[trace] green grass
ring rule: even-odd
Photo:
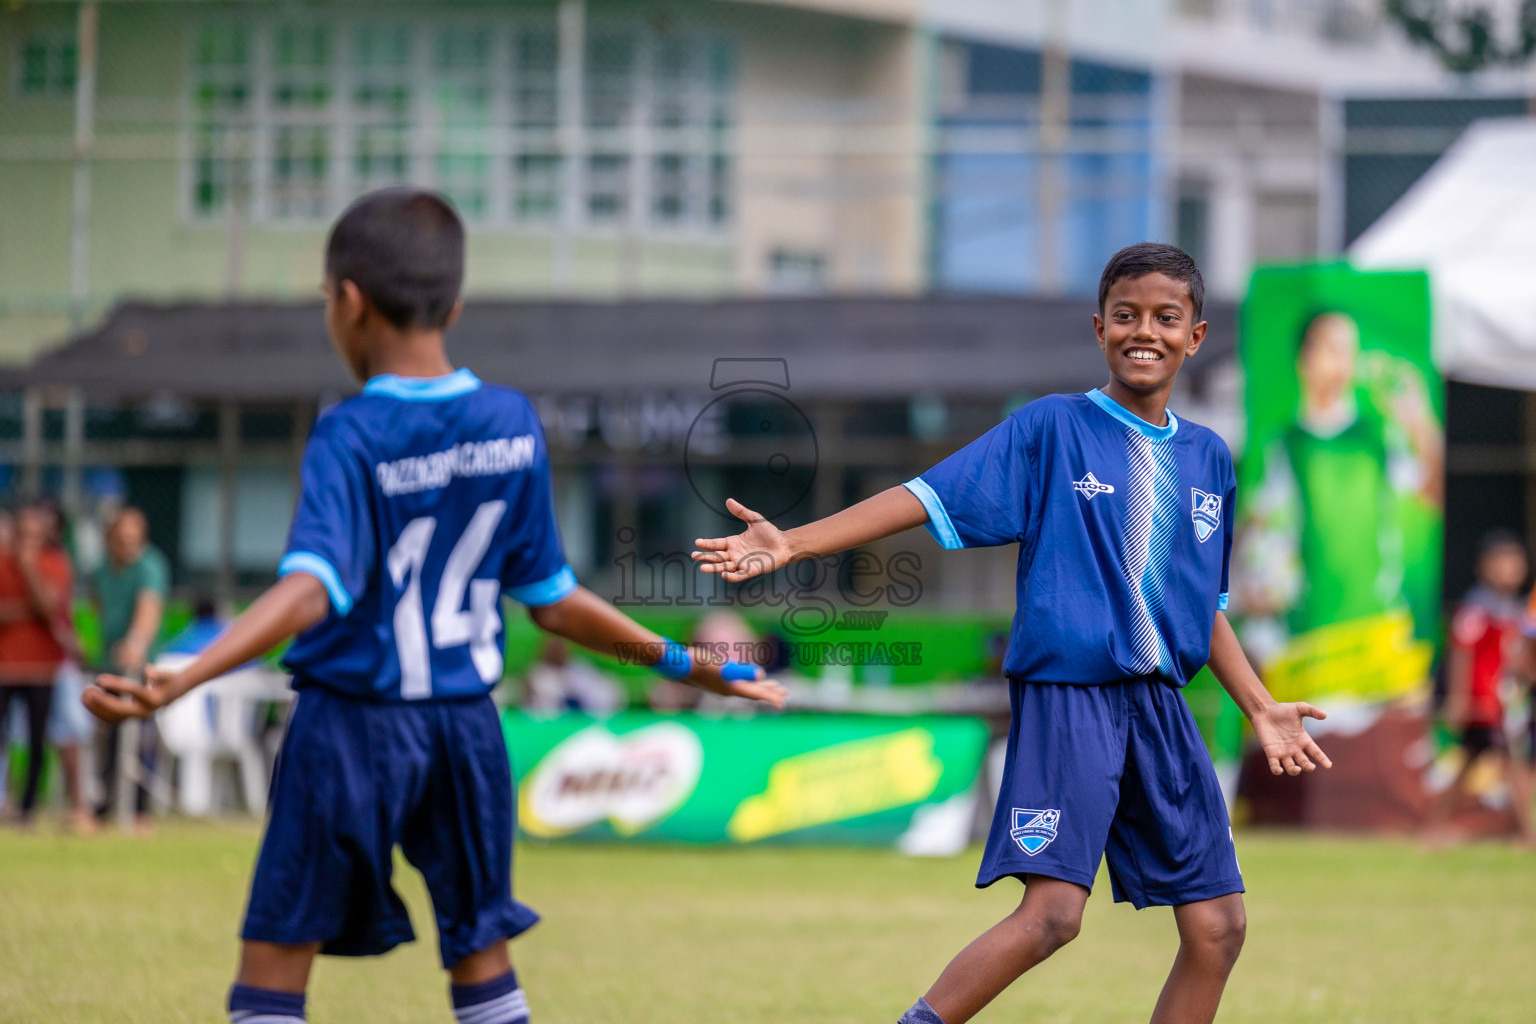
[[[971,889],[976,857],[920,861],[876,851],[776,848],[727,849],[525,845],[519,849],[518,892],[547,918],[513,949],[539,1024],[665,1024],[893,1022],[961,946],[1011,908],[1020,891],[1011,882],[982,893]],[[1248,883],[1249,939],[1224,1003],[1223,1022],[1450,1022],[1522,1022],[1536,1015],[1536,857],[1494,844],[1430,853],[1400,841],[1328,839],[1248,833],[1238,837]],[[235,938],[258,834],[253,826],[173,823],[151,839],[105,837],[90,841],[0,831],[0,1023],[216,1022],[234,965]],[[1009,991],[978,1020],[1055,1024],[1146,1019],[1175,947],[1172,913],[1112,905],[1102,876],[1079,939]],[[317,1022],[450,1022],[426,898],[418,877],[406,869],[399,881],[423,939],[378,962],[322,959],[311,987],[311,1019]]]

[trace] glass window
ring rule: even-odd
[[[718,228],[729,222],[731,208],[732,170],[731,155],[735,79],[734,48],[722,40],[697,38],[680,32],[657,36],[654,47],[651,118],[657,149],[651,180],[651,219],[656,225]]]
[[[587,211],[589,219],[595,223],[606,223],[620,220],[625,214],[628,207],[630,158],[626,153],[601,152],[591,154],[587,161]]]
[[[422,180],[443,191],[468,219],[513,224],[550,223],[569,207],[583,225],[604,226],[635,219],[662,230],[719,230],[731,222],[736,49],[730,41],[660,26],[595,20],[587,25],[580,109],[562,110],[559,32],[553,10],[493,22],[425,21],[331,22],[320,16],[199,27],[189,49],[189,203],[195,216],[219,217],[236,195],[259,218],[322,221],[350,196],[390,184]],[[17,50],[17,88],[46,89],[51,81],[73,82],[73,44],[28,40]],[[563,118],[580,120],[580,148],[572,151]],[[580,179],[579,193],[566,194],[571,180]]]
[[[707,77],[709,110],[708,143],[709,176],[707,185],[708,207],[706,215],[710,227],[720,227],[729,223],[732,214],[733,180],[731,151],[733,147],[733,103],[736,84],[736,49],[726,41],[715,39],[707,48]]]
[[[555,130],[558,125],[558,34],[552,26],[519,27],[515,33],[515,59],[513,67],[513,122],[519,130]]]
[[[277,218],[320,219],[328,213],[327,192],[333,133],[331,102],[333,94],[333,35],[327,26],[283,26],[275,32],[272,53],[270,105],[272,121],[270,178],[270,209]]]
[[[233,194],[241,194],[243,201],[249,202],[251,147],[248,133],[251,99],[251,49],[247,30],[239,26],[202,28],[194,38],[192,49],[192,154],[191,183],[193,213],[200,216],[222,215]]]
[[[409,145],[412,119],[412,33],[404,26],[382,27],[359,27],[352,39],[351,63],[352,115],[354,120],[353,187],[359,192],[409,181],[414,169]]]
[[[436,173],[437,187],[453,201],[463,216],[475,220],[486,218],[490,207],[490,163],[492,120],[492,34],[483,27],[469,26],[442,30],[436,35],[432,80],[430,84],[432,105],[437,124]]]
[[[584,90],[586,109],[586,125],[591,130],[599,132],[625,128],[631,121],[635,91],[636,37],[631,30],[610,30],[593,26],[588,30]]]
[[[559,136],[558,34],[552,21],[547,23],[520,25],[514,29],[512,74],[511,217],[518,222],[548,222],[559,218],[564,169]]]
[[[563,160],[558,152],[544,153],[520,153],[515,158],[514,189],[515,193],[514,214],[519,220],[548,221],[559,217],[562,186]]]
[[[684,220],[687,210],[688,180],[688,155],[676,152],[667,152],[655,156],[652,181],[653,197],[653,216],[659,223],[676,224]]]
[[[16,52],[16,92],[21,96],[64,98],[73,94],[77,71],[77,50],[74,35],[60,34],[25,36],[19,41]]]
[[[595,224],[613,223],[626,218],[629,210],[632,137],[630,131],[635,111],[637,51],[637,35],[631,30],[589,26],[584,83],[585,121],[589,151],[584,182],[586,193],[585,209],[588,220]]]
[[[1175,243],[1193,258],[1197,264],[1203,264],[1207,255],[1207,243],[1209,236],[1209,217],[1210,211],[1209,188],[1202,182],[1186,181],[1179,184],[1176,207],[1175,228]]]
[[[710,155],[709,198],[708,220],[711,226],[724,226],[730,221],[731,215],[732,169],[730,156],[724,152],[715,152]]]

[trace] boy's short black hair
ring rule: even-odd
[[[447,199],[433,192],[410,188],[386,188],[360,197],[341,215],[330,232],[326,249],[326,274],[335,283],[350,279],[387,321],[397,327],[443,328],[458,298],[463,280],[465,232],[462,222]]]
[[[1153,273],[1159,273],[1186,284],[1193,306],[1194,319],[1197,323],[1202,317],[1205,288],[1201,272],[1192,257],[1178,247],[1165,243],[1143,242],[1125,247],[1114,254],[1106,264],[1099,283],[1098,300],[1101,316],[1104,312],[1110,287],[1118,281],[1128,278],[1137,278]]]

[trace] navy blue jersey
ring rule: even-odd
[[[1052,395],[1023,407],[986,434],[906,485],[921,500],[929,514],[928,529],[946,549],[1020,543],[1017,579],[1018,603],[1003,671],[1034,683],[1108,684],[1155,676],[1180,687],[1207,661],[1216,610],[1225,608],[1235,479],[1229,450],[1215,433],[1169,414],[1167,427],[1153,427],[1096,389],[1083,395]]]
[[[315,684],[369,700],[413,700],[486,694],[501,678],[503,665],[502,593],[533,607],[564,599],[577,585],[564,556],[554,515],[546,444],[536,413],[524,395],[511,389],[485,384],[466,368],[439,378],[374,377],[357,396],[335,406],[317,421],[304,455],[300,497],[279,573],[308,572],[327,586],[332,607],[327,619],[298,637],[284,659],[300,686]]]

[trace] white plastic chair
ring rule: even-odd
[[[214,771],[218,761],[234,762],[246,805],[253,814],[264,814],[269,781],[267,760],[257,737],[256,710],[261,702],[289,702],[293,697],[286,674],[260,666],[247,666],[215,678],[159,712],[157,719],[162,745],[176,759],[179,770],[178,805],[185,814],[204,817],[212,812]],[[167,654],[156,661],[158,666],[172,671],[194,660],[191,655]]]

